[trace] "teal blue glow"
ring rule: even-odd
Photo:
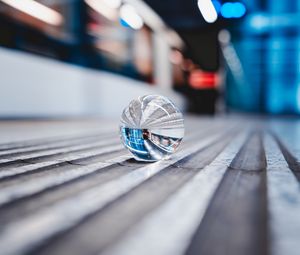
[[[129,24],[124,20],[122,19],[120,19],[120,24],[125,27],[130,28]]]
[[[246,11],[246,8],[244,4],[239,2],[233,2],[235,3],[228,2],[226,3],[224,3],[221,8],[221,15],[225,18],[239,18],[245,15]]]
[[[221,7],[221,3],[219,1],[215,0],[213,0],[212,3],[213,4],[215,9],[218,14],[220,13]]]

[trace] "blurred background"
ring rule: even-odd
[[[232,1],[224,0],[48,0],[0,0],[0,118],[9,118],[87,116],[120,116],[122,110],[132,98],[146,94],[160,94],[168,96],[184,111],[196,114],[222,114],[239,112],[261,114],[283,114],[296,115],[300,113],[300,0],[287,1],[257,0]]]

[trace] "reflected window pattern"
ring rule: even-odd
[[[126,147],[135,155],[139,158],[147,160],[149,157],[147,149],[145,146],[144,141],[144,131],[141,129],[125,128],[121,128],[121,136],[123,140]],[[145,136],[146,138],[146,133]]]
[[[121,138],[124,144],[130,151],[134,155],[138,158],[143,160],[150,161],[154,158],[160,158],[164,155],[173,153],[177,148],[181,142],[182,138],[168,137],[161,135],[155,134],[150,132],[146,129],[136,129],[132,128],[122,127],[121,130]]]

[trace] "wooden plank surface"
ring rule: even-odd
[[[152,163],[136,162],[120,144],[118,134],[118,122],[105,120],[57,121],[0,121],[0,254],[69,254],[142,255],[153,254],[160,255],[233,254],[300,254],[300,192],[299,188],[300,132],[300,121],[288,119],[210,118],[186,117],[186,135],[180,148],[170,159]]]

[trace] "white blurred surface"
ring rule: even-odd
[[[11,50],[0,48],[0,113],[0,118],[11,117],[58,117],[95,116],[116,117],[120,116],[123,108],[133,99],[141,95],[152,94],[160,94],[169,97],[182,111],[184,108],[184,100],[181,96],[174,92],[169,90],[160,90],[145,83],[121,76],[101,71],[96,71],[29,54]]]

